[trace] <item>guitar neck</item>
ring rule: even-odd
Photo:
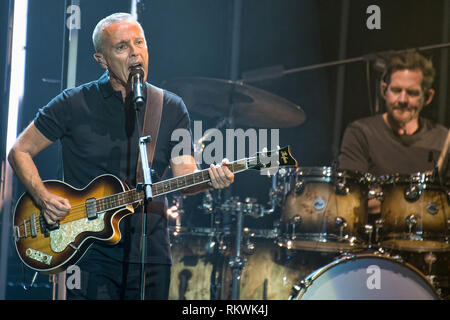
[[[176,191],[179,191],[190,187],[208,182],[211,180],[209,174],[208,169],[204,169],[193,173],[173,178],[156,183],[152,185],[152,192],[154,196],[162,195]],[[250,159],[244,159],[232,162],[226,165],[230,170],[231,172],[236,173],[244,171],[249,168],[249,163]]]
[[[209,174],[208,169],[204,169],[196,172],[169,179],[156,183],[152,184],[152,193],[153,197],[162,195],[177,191],[181,191],[190,187],[209,182],[211,180]],[[141,201],[146,197],[143,191],[138,191],[134,189],[131,190],[105,197],[97,200],[97,212],[106,211]],[[248,170],[253,159],[254,158],[247,158],[232,162],[226,165],[232,173],[237,173]]]

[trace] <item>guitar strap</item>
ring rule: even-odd
[[[142,130],[142,136],[147,136],[148,134],[151,138],[150,142],[147,143],[147,153],[150,169],[152,164],[157,141],[162,111],[163,103],[163,89],[157,87],[147,83],[147,92],[146,105],[144,117],[144,122]],[[141,163],[140,156],[139,154],[138,159],[136,175],[136,182],[143,182],[142,166]]]

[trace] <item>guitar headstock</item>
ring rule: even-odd
[[[287,146],[277,150],[273,150],[264,152],[258,152],[255,157],[250,160],[249,164],[249,168],[258,170],[267,169],[273,170],[274,169],[278,170],[279,168],[286,167],[297,167],[298,165],[297,161],[294,158],[291,153],[291,146]]]

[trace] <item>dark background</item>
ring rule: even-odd
[[[230,79],[232,64],[231,56],[233,0],[148,0],[143,2],[140,20],[145,30],[149,48],[149,82],[159,86],[165,81],[182,76],[191,76]],[[279,65],[283,66],[285,70],[339,60],[343,0],[243,0],[238,67],[239,79],[247,71]],[[339,141],[345,127],[349,122],[373,114],[368,101],[374,101],[377,73],[370,64],[369,87],[367,83],[366,63],[356,62],[345,66],[342,118],[336,121],[338,66],[295,73],[250,84],[285,98],[301,107],[306,114],[307,120],[297,127],[280,129],[280,145],[292,145],[293,154],[301,166],[331,166],[334,158],[333,141]],[[347,40],[344,45],[346,59],[389,50],[400,50],[442,43],[445,0],[350,0],[347,23]],[[43,78],[61,80],[62,70],[66,3],[58,0],[29,0],[25,90],[24,102],[20,114],[18,131],[22,131],[33,119],[38,108],[43,106],[63,89],[60,82],[43,82]],[[130,1],[116,0],[80,0],[81,24],[77,68],[77,85],[97,79],[103,71],[93,59],[92,31],[99,20],[111,13],[130,10]],[[267,202],[271,180],[253,171],[237,175],[231,193],[241,198],[254,197],[261,205]],[[8,1],[0,1],[0,21],[3,21],[0,33],[0,82],[2,90],[1,155],[3,161],[6,126],[6,106],[5,86]],[[432,57],[437,71],[434,87],[438,92],[432,104],[424,110],[423,115],[447,126],[450,120],[450,113],[438,120],[438,102],[441,94],[449,95],[448,88],[439,88],[441,50],[423,52],[427,56]],[[58,144],[54,144],[35,158],[43,179],[59,178]],[[370,30],[366,27],[367,7],[374,4],[381,8],[381,30]],[[185,213],[193,225],[205,218],[195,211],[203,196],[197,196],[185,201]],[[191,113],[192,120],[203,119],[203,131],[214,126],[215,122],[204,115]],[[271,217],[258,221],[246,221],[252,225],[272,223]],[[30,273],[26,271],[10,281],[28,280]],[[16,199],[24,190],[18,184],[15,189]],[[10,264],[18,263],[12,248]],[[47,276],[41,276],[40,280],[45,282]]]

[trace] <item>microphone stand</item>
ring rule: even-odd
[[[147,204],[152,201],[153,196],[152,193],[152,183],[151,172],[148,160],[147,150],[146,146],[151,140],[151,136],[143,136],[139,138],[139,149],[144,181],[143,183],[137,183],[137,192],[145,191],[145,197],[143,207],[141,237],[141,244],[140,248],[141,258],[140,283],[140,296],[141,300],[145,300],[145,260],[147,248]],[[145,106],[146,98],[140,98],[133,101],[136,117],[136,125],[138,129],[139,135],[142,131],[140,127],[139,114],[141,108]]]

